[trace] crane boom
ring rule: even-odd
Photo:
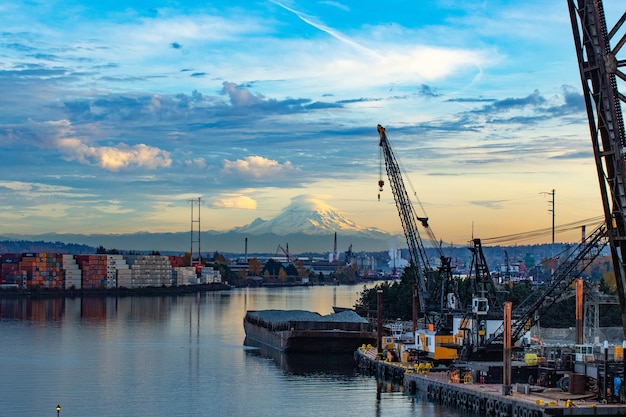
[[[618,36],[626,20],[626,12],[619,18],[612,29],[608,30],[602,0],[567,0],[585,102],[599,181],[605,219],[615,274],[624,333],[626,337],[626,290],[625,275],[626,249],[626,161],[624,151],[626,144],[623,116],[620,103],[626,101],[626,97],[618,91],[618,78],[626,82],[626,74],[620,69],[626,66],[626,60],[617,57],[626,42],[626,35]]]
[[[513,313],[514,323],[511,330],[511,340],[514,344],[521,339],[526,329],[534,326],[545,313],[550,308],[559,300],[561,296],[571,285],[574,280],[597,258],[608,243],[605,225],[601,225],[580,243],[568,258],[558,266],[553,275],[552,281],[538,291],[534,292],[517,306]],[[496,341],[500,342],[505,329],[501,325],[491,336],[485,344],[490,344]]]
[[[451,274],[450,259],[441,255],[440,275],[438,280],[433,277],[427,254],[422,242],[418,227],[418,222],[431,233],[428,223],[428,217],[419,217],[414,209],[403,181],[400,167],[388,141],[384,127],[379,124],[377,128],[379,135],[381,152],[384,157],[386,170],[390,181],[392,191],[403,229],[409,252],[410,261],[416,270],[415,278],[418,289],[417,293],[420,313],[425,313],[433,311],[440,312],[444,307],[444,293]],[[379,184],[382,190],[382,179]]]

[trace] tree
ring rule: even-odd
[[[290,264],[286,267],[285,271],[288,277],[296,277],[299,275],[298,272],[297,268],[292,264]]]
[[[214,254],[213,258],[215,263],[218,264],[222,264],[227,265],[228,263],[228,261],[225,256],[221,254],[216,251]]]
[[[287,274],[284,268],[282,267],[279,269],[278,278],[281,282],[285,282],[286,278],[287,278]]]
[[[282,268],[282,264],[279,262],[275,260],[270,258],[265,264],[263,268],[263,274],[267,273],[271,276],[277,277],[281,268]]]
[[[263,268],[263,264],[262,263],[258,258],[254,257],[254,258],[250,259],[248,263],[248,268],[251,275],[255,276],[259,275]]]
[[[600,290],[607,294],[615,294],[617,287],[615,275],[614,271],[610,271],[603,274],[602,279],[600,283]]]

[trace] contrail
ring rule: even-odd
[[[291,12],[296,15],[299,19],[321,31],[325,32],[334,38],[346,44],[351,46],[356,49],[360,50],[378,58],[384,58],[374,51],[366,47],[365,47],[349,38],[334,30],[333,29],[319,23],[314,22],[311,18],[298,11],[291,8],[277,1],[273,0],[269,0],[270,2]]]

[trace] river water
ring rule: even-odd
[[[401,392],[401,388],[357,373],[349,355],[267,355],[257,349],[244,346],[243,318],[247,310],[274,309],[305,309],[325,314],[332,313],[332,306],[353,307],[362,286],[321,286],[317,287],[236,289],[228,291],[161,297],[60,298],[44,299],[0,299],[0,416],[55,416],[57,403],[61,406],[60,416],[102,417],[175,416],[458,416],[457,412]]]

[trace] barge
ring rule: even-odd
[[[304,310],[261,310],[257,311],[248,311],[243,319],[246,338],[245,344],[256,346],[262,345],[271,347],[281,352],[354,352],[355,347],[365,344],[371,344],[376,342],[376,335],[370,323],[352,310],[348,310],[326,315]]]

